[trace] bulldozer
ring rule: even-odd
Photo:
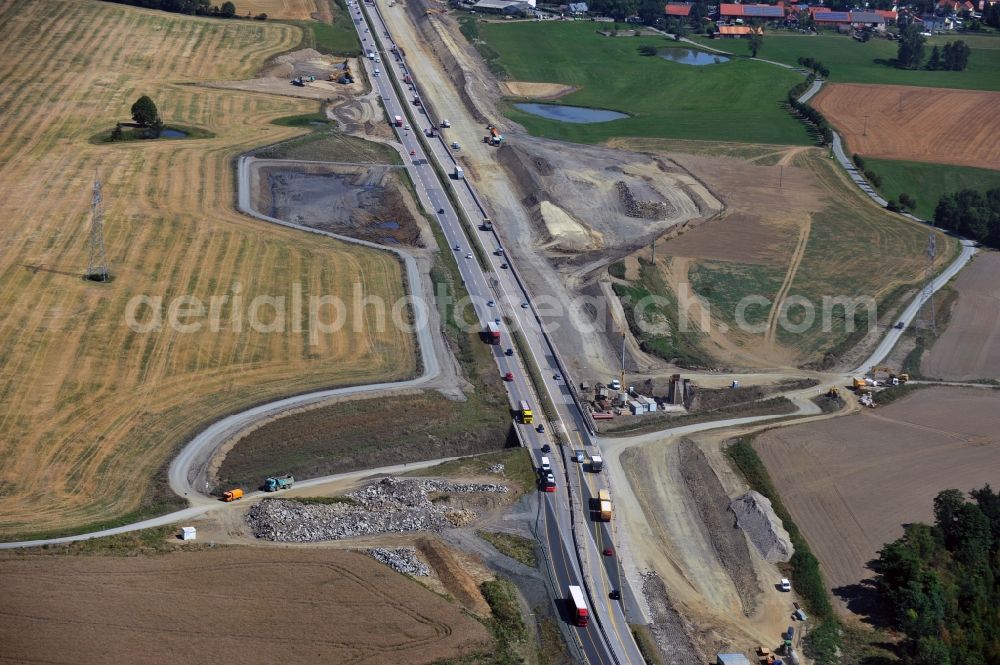
[[[831,386],[826,393],[826,397],[831,398],[839,398],[840,394],[839,389],[835,386]]]
[[[873,366],[869,371],[868,375],[873,379],[881,381],[888,385],[898,385],[905,384],[909,379],[909,373],[902,373],[896,374],[892,368],[887,366]]]

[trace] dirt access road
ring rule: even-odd
[[[872,574],[865,566],[883,545],[902,535],[902,524],[916,521],[931,522],[933,497],[943,489],[954,488],[966,491],[990,483],[997,485],[1000,466],[1000,394],[990,389],[926,387],[888,406],[846,417],[775,429],[758,436],[754,444],[781,493],[783,501],[819,559],[824,578],[833,593],[839,610],[848,617],[853,611],[865,617],[869,610],[870,590],[860,584]]]
[[[925,375],[953,381],[963,381],[1000,378],[1000,296],[996,288],[1000,280],[1000,253],[994,252],[979,253],[972,263],[954,280],[953,287],[958,293],[958,300],[952,312],[949,325],[924,358],[921,365],[921,372]]]
[[[487,629],[460,608],[363,554],[334,550],[243,547],[136,557],[42,555],[0,558],[0,591],[6,600],[0,623],[0,641],[4,646],[3,660],[22,662],[70,662],[80,665],[104,663],[250,662],[383,664],[388,662],[427,663],[458,657],[488,643]]]

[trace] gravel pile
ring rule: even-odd
[[[357,505],[344,503],[330,504],[305,504],[292,500],[266,499],[252,507],[248,512],[246,520],[254,536],[261,539],[282,542],[312,542],[386,533],[404,533],[418,531],[438,531],[466,524],[476,517],[473,511],[440,509],[428,497],[428,493],[473,493],[478,492],[505,493],[510,490],[504,485],[488,483],[463,484],[444,481],[388,477],[376,483],[364,487],[348,495]]]
[[[691,627],[677,611],[668,594],[662,579],[653,571],[640,572],[642,579],[642,592],[649,606],[652,621],[649,628],[664,663],[668,665],[683,665],[707,661],[700,653],[691,636]]]
[[[776,515],[769,499],[755,491],[750,491],[732,501],[730,507],[736,516],[737,523],[746,534],[762,557],[769,562],[774,563],[789,561],[794,552],[789,535]]]
[[[674,207],[667,202],[655,201],[643,201],[637,200],[628,185],[622,181],[617,181],[615,185],[620,200],[625,209],[625,214],[630,217],[642,219],[659,220],[667,219],[674,211]]]
[[[399,548],[372,548],[365,550],[366,554],[400,573],[415,576],[429,576],[430,568],[419,559],[415,548],[409,547],[401,547]]]
[[[499,463],[489,467],[489,472],[495,474],[500,474],[504,473],[505,469],[505,465]]]

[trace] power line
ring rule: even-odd
[[[86,278],[93,281],[102,282],[108,282],[110,278],[108,269],[103,234],[103,215],[102,184],[98,174],[95,175],[91,205],[91,225],[89,243],[89,258]]]

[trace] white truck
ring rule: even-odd
[[[598,473],[602,471],[603,467],[603,458],[599,455],[592,455],[590,463],[590,468],[591,472]]]
[[[457,180],[461,180],[464,179],[464,168],[457,166],[454,169],[453,177]]]

